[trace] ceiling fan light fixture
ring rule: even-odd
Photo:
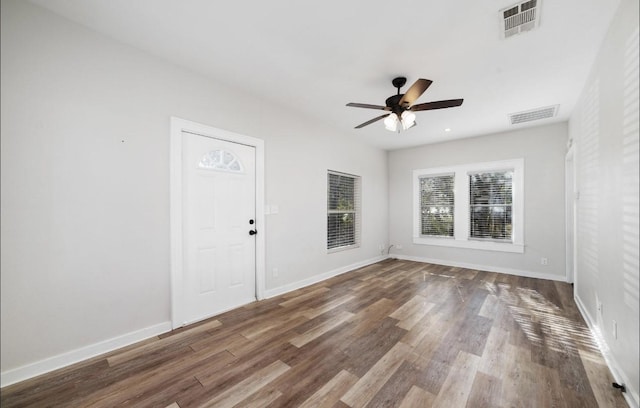
[[[403,130],[406,130],[414,126],[415,124],[416,115],[412,112],[407,110],[401,114],[401,119]]]
[[[385,127],[387,130],[395,132],[398,128],[398,116],[394,113],[390,113],[384,120]]]

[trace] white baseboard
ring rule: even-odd
[[[587,310],[579,296],[575,294],[574,299],[579,310],[596,341],[603,356],[606,364],[610,370],[616,382],[620,384],[625,384],[626,392],[622,394],[630,408],[639,408],[639,401],[638,390],[630,389],[630,384],[632,384],[621,369],[615,358],[610,351],[609,347],[601,333],[600,329]]]
[[[265,299],[273,297],[293,291],[328,279],[335,276],[387,259],[389,257],[385,255],[373,258],[335,269],[306,279],[275,288],[266,290],[265,293]]]
[[[0,386],[3,387],[74,364],[79,362],[149,338],[170,331],[171,329],[171,322],[166,322],[145,328],[116,337],[93,344],[23,366],[0,373]]]
[[[405,260],[428,263],[447,266],[464,268],[512,275],[542,279],[560,281],[566,282],[566,277],[563,275],[548,274],[528,271],[509,268],[498,267],[489,265],[484,265],[465,263],[424,257],[410,256],[399,254],[391,254],[390,257]]]

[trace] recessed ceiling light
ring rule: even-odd
[[[449,132],[452,130],[449,128],[445,128],[444,130],[445,132]]]

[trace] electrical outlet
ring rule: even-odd
[[[403,249],[402,245],[398,245],[400,244],[396,245],[395,244],[395,248],[399,250]]]
[[[598,301],[597,300],[598,304],[597,302],[597,307],[598,311],[600,314],[601,316],[603,313],[603,306],[602,302]]]
[[[279,273],[278,268],[274,267],[272,270],[272,273],[273,277],[278,277]]]
[[[548,259],[544,257],[542,257],[540,261],[541,263],[541,265],[548,265]]]

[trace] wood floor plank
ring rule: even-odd
[[[411,387],[415,384],[416,380],[421,374],[419,367],[414,363],[417,356],[413,353],[409,353],[405,359],[374,396],[368,406],[397,406],[399,401],[402,401],[410,391]]]
[[[283,375],[274,382],[274,386],[278,387],[285,394],[275,402],[273,406],[296,407],[303,403],[341,371],[344,370],[349,357],[345,354],[338,351],[328,352],[324,343],[319,341],[314,341],[300,349],[295,349],[304,353],[304,357],[300,358],[296,357],[287,359],[287,363],[293,362],[289,365],[293,368]]]
[[[277,360],[268,366],[252,374],[239,383],[223,392],[214,398],[199,406],[202,408],[219,407],[217,408],[232,407],[241,402],[255,393],[259,392],[260,388],[269,383],[291,368],[287,364]]]
[[[313,308],[309,310],[304,312],[303,315],[309,319],[312,319],[316,317],[332,310],[349,302],[356,297],[352,294],[345,294],[319,307]]]
[[[351,320],[354,322],[353,328],[352,337],[357,338],[371,330],[371,327],[388,318],[389,313],[394,307],[394,302],[386,298],[382,298],[370,304],[366,307],[357,311]]]
[[[414,325],[402,339],[401,341],[416,348],[415,352],[419,352],[424,348],[436,349],[435,347],[441,338],[445,336],[450,326],[449,322],[444,319],[442,315],[434,312],[432,308],[419,322]],[[427,347],[432,343],[434,347]],[[425,342],[430,344],[425,345]]]
[[[302,303],[317,296],[325,293],[331,290],[325,287],[321,287],[303,294],[292,298],[281,303],[280,302],[280,306],[288,308]]]
[[[317,338],[327,332],[341,325],[350,319],[355,315],[349,312],[343,311],[337,316],[333,319],[325,322],[321,324],[302,334],[292,338],[289,342],[297,347],[301,347],[313,340]]]
[[[364,407],[373,397],[400,365],[409,354],[411,350],[408,346],[402,343],[398,343],[386,354],[342,397],[341,401],[352,407]]]
[[[502,394],[502,380],[496,377],[478,371],[475,376],[473,382],[469,395],[466,402],[466,407],[471,408],[497,408],[501,407],[500,395]],[[542,407],[558,407],[554,405],[539,405]]]
[[[433,406],[433,402],[435,398],[434,395],[414,385],[413,385],[409,391],[400,403],[399,408],[414,408],[418,407],[423,408],[429,408]]]
[[[537,383],[537,378],[531,366],[531,361],[530,352],[522,348],[508,344],[504,351],[507,355],[508,365],[502,379],[503,381],[501,405],[508,406],[514,401],[523,401],[518,405],[535,407],[536,403]]]
[[[115,406],[148,407],[156,407],[163,406],[169,400],[174,399],[178,399],[183,395],[198,391],[202,388],[201,384],[193,377],[180,377],[179,379],[166,383],[166,385],[160,389],[145,389],[142,393],[134,395],[122,400],[117,405],[98,403],[92,403],[83,406],[87,408],[111,408]]]
[[[416,295],[388,316],[399,320],[398,327],[409,330],[421,319],[425,316],[434,305],[434,304],[427,302],[426,298],[420,295]]]
[[[484,352],[482,356],[480,364],[478,368],[480,372],[502,378],[505,373],[508,362],[508,355],[504,351],[508,343],[508,333],[501,329],[493,326],[487,340]]]
[[[439,393],[434,401],[433,405],[437,407],[461,407],[466,406],[467,400],[472,388],[480,358],[478,356],[462,351],[461,350],[456,358],[448,375]]]
[[[406,331],[397,327],[396,320],[387,317],[386,319],[369,328],[368,332],[361,334],[357,339],[350,338],[347,342],[348,345],[341,350],[350,357],[349,363],[346,368],[354,374],[360,377],[364,376],[384,355],[398,343],[401,338],[405,335]]]
[[[204,367],[193,371],[192,375],[194,375],[203,386],[205,390],[216,389],[225,389],[234,384],[243,380],[248,374],[262,369],[267,366],[272,362],[278,360],[287,350],[294,351],[295,347],[285,342],[286,336],[274,339],[273,344],[267,342],[265,345],[266,350],[261,353],[252,353],[239,357],[225,365],[222,369],[216,366],[208,367]]]
[[[345,370],[342,370],[334,377],[317,391],[302,404],[301,404],[299,408],[329,408],[334,406],[346,392],[348,390],[358,381],[359,378]]]
[[[182,328],[0,390],[1,407],[105,407],[128,406],[186,408],[202,406],[268,407],[446,407],[552,407],[557,408],[626,407],[622,394],[611,387],[612,377],[596,344],[573,299],[573,288],[565,283],[418,262],[388,259],[292,292],[231,310],[203,322]]]
[[[265,333],[276,330],[280,330],[287,323],[299,318],[304,317],[310,309],[304,308],[302,309],[289,312],[280,319],[272,319],[256,323],[242,330],[241,335],[251,340],[264,336]]]
[[[242,335],[237,333],[229,332],[228,335],[220,337],[216,336],[211,336],[195,341],[188,346],[197,352],[206,349],[213,351],[220,351],[227,350],[232,346],[236,348],[249,345],[251,340]]]
[[[255,353],[262,349],[267,345],[278,345],[287,342],[296,327],[308,321],[307,317],[300,316],[262,333],[261,336],[249,342],[236,343],[228,345],[227,350],[236,356],[240,357]]]
[[[534,373],[537,379],[537,401],[539,406],[562,408],[571,408],[563,398],[563,392],[561,382],[558,371],[538,364],[534,364]]]
[[[234,407],[239,408],[262,408],[268,406],[279,398],[283,395],[279,390],[273,387],[265,387],[244,400],[235,405]]]
[[[493,319],[498,311],[500,306],[500,302],[495,295],[492,293],[486,297],[484,302],[478,314],[484,317]]]

